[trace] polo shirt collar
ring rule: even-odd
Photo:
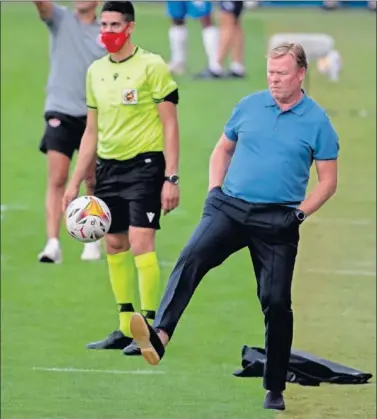
[[[286,111],[290,111],[298,115],[303,115],[308,105],[308,98],[304,90],[302,89],[301,89],[303,96],[298,103],[296,103],[293,107]],[[265,102],[265,106],[267,107],[278,106],[275,100],[269,91],[268,90]]]

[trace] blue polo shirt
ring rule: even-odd
[[[225,194],[256,204],[276,203],[295,206],[304,201],[311,167],[314,160],[328,160],[337,159],[339,150],[338,137],[325,111],[313,100],[305,94],[299,102],[289,110],[282,112],[268,90],[249,95],[241,100],[235,107],[230,118],[225,127],[224,132],[229,140],[236,142],[236,147],[224,180],[223,189]]]

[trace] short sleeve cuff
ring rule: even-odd
[[[224,131],[224,133],[229,140],[236,142],[238,138],[237,137],[237,136],[234,131],[230,130],[232,129],[225,128]]]
[[[158,96],[159,97],[153,97],[153,101],[156,103],[159,103],[163,101],[163,99],[179,87],[177,85],[176,83],[171,83],[169,84],[168,84]]]
[[[330,156],[314,156],[314,160],[319,161],[336,160],[338,158],[338,154]]]

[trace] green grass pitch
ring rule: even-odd
[[[367,386],[338,386],[324,385],[319,388],[305,388],[289,384],[287,392],[287,411],[281,415],[262,411],[263,392],[260,380],[234,378],[231,373],[240,366],[241,345],[263,345],[263,320],[255,294],[256,286],[247,252],[240,252],[206,277],[183,318],[161,366],[149,369],[140,359],[129,359],[117,352],[89,352],[84,348],[87,342],[103,337],[117,327],[117,314],[107,277],[105,262],[84,263],[79,260],[81,246],[62,231],[64,263],[57,267],[37,264],[37,255],[45,241],[44,220],[45,160],[37,150],[43,128],[42,113],[48,65],[48,35],[30,3],[1,3],[1,199],[2,209],[1,248],[1,291],[2,419],[257,419],[281,417],[292,419],[371,419],[375,417],[375,379]],[[269,35],[283,31],[325,32],[333,35],[344,59],[345,66],[340,84],[331,84],[316,72],[315,65],[311,73],[310,94],[331,112],[341,139],[340,182],[336,197],[303,226],[301,244],[294,284],[295,337],[294,347],[375,374],[375,283],[375,244],[376,66],[375,15],[364,11],[339,11],[327,14],[317,10],[258,10],[246,13],[245,20],[248,79],[243,81],[195,81],[188,75],[179,79],[181,100],[179,108],[182,147],[181,164],[181,207],[163,221],[163,230],[158,236],[158,251],[165,281],[180,251],[200,217],[207,186],[208,158],[236,101],[250,92],[265,88],[265,51]],[[137,5],[138,20],[135,42],[168,58],[167,31],[170,23],[159,5]],[[198,22],[190,22],[190,71],[200,71],[205,64]],[[355,116],[353,110],[365,110],[364,117]]]

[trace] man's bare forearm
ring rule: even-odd
[[[303,201],[299,207],[300,210],[304,211],[307,216],[311,215],[320,209],[324,204],[329,199],[335,194],[337,186],[335,182],[318,182],[309,196]]]
[[[223,182],[229,166],[232,156],[233,155],[220,148],[215,148],[212,154],[210,159],[209,174],[209,182],[208,191],[215,187],[221,186]]]

